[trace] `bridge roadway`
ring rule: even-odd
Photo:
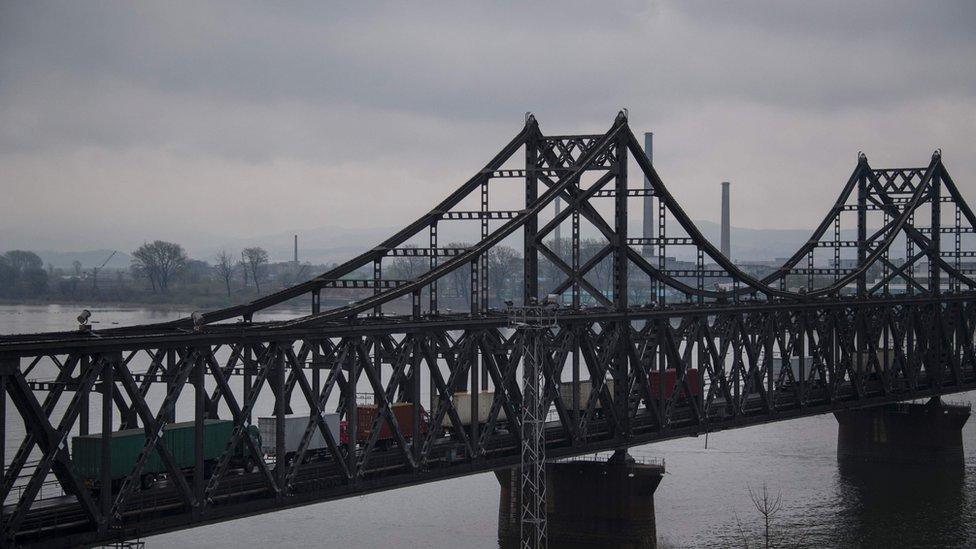
[[[480,473],[518,465],[520,455],[519,446],[514,442],[493,444],[483,459],[471,461],[450,459],[449,449],[459,449],[460,444],[445,438],[438,445],[439,458],[432,459],[424,471],[417,473],[410,471],[400,458],[399,450],[393,448],[382,450],[374,457],[370,478],[347,484],[338,466],[330,457],[312,458],[297,478],[288,497],[280,499],[270,495],[259,473],[236,470],[212,499],[222,506],[188,520],[181,499],[172,485],[163,481],[140,493],[124,516],[135,525],[121,536],[131,539],[306,505]],[[646,410],[639,411],[633,424],[634,434],[623,444],[610,433],[604,420],[595,420],[586,444],[573,445],[567,440],[561,427],[552,422],[547,426],[547,455],[552,460],[683,437],[705,434],[688,407],[679,405],[668,429],[655,429]],[[112,533],[109,538],[100,540],[88,535],[63,537],[59,534],[87,524],[87,518],[71,495],[36,502],[19,531],[26,547],[69,547],[81,541],[87,543],[114,539],[122,532]],[[749,399],[754,411],[738,417],[712,418],[708,424],[708,432],[714,432],[822,414],[849,408],[900,401],[905,398],[879,396],[856,401],[840,399],[832,403],[813,395],[801,409],[793,398],[780,394],[774,415],[766,415],[757,396]],[[946,390],[926,389],[914,391],[913,398],[920,398],[976,390],[976,376],[963,384]],[[13,511],[13,504],[3,508],[6,516]],[[841,387],[841,394],[851,394],[851,387]],[[720,398],[715,405],[725,405]]]

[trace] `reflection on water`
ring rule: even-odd
[[[844,534],[843,545],[869,547],[969,547],[967,524],[973,513],[971,495],[967,489],[966,469],[964,465],[924,466],[873,464],[844,461],[838,464],[839,534]]]
[[[784,490],[771,490],[771,499],[781,498],[785,505],[772,521],[771,546],[794,548],[956,548],[973,547],[974,511],[972,478],[976,472],[963,465],[931,465],[880,464],[842,461],[835,464],[835,478],[823,478],[827,492],[835,495],[833,501],[794,500],[796,493],[783,483]],[[677,540],[667,535],[660,536],[659,547],[667,549],[682,547],[762,547],[761,519],[754,509],[746,506],[735,510],[736,522],[726,524],[723,528],[699,533],[694,540]],[[580,547],[629,549],[648,546],[633,542],[616,545],[603,543],[573,545]],[[701,515],[724,514],[718,507],[700,509]],[[658,512],[659,531],[673,525],[661,524],[662,515]],[[808,492],[809,488],[802,484],[795,489],[801,493]],[[622,538],[628,538],[628,532],[616,532]]]

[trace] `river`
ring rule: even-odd
[[[657,525],[661,547],[743,547],[740,530],[755,536],[761,521],[750,499],[749,489],[760,489],[764,483],[772,494],[782,496],[782,510],[774,517],[772,529],[781,547],[976,547],[976,422],[970,421],[963,430],[967,456],[964,468],[885,467],[853,468],[839,465],[836,458],[836,423],[831,414],[717,433],[704,437],[657,443],[633,449],[633,453],[666,459],[667,473],[656,494]],[[299,508],[148,538],[147,549],[205,546],[212,549],[248,547],[358,547],[497,548],[498,485],[493,474],[483,474]],[[0,306],[0,334],[73,329],[79,307],[55,306]],[[97,327],[162,321],[185,315],[186,311],[158,311],[136,308],[94,308]],[[951,401],[973,401],[976,392],[952,396]],[[255,320],[293,315],[282,311]]]

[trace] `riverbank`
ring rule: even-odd
[[[0,299],[0,305],[7,306],[23,306],[36,307],[53,306],[88,308],[148,308],[158,310],[168,310],[172,311],[187,310],[193,310],[195,306],[191,303],[180,302],[164,303],[144,301],[106,301],[96,302],[77,300],[16,299]]]
[[[225,296],[221,298],[213,296],[182,296],[178,295],[164,296],[158,294],[154,297],[150,296],[139,299],[112,300],[103,298],[99,299],[68,299],[20,298],[16,299],[0,298],[0,305],[13,306],[44,306],[55,305],[67,307],[92,308],[137,308],[176,311],[213,310],[242,304],[259,298],[261,295],[256,294]],[[272,307],[277,310],[297,310],[302,306],[297,303],[285,303]]]
[[[55,332],[76,330],[78,326],[77,317],[82,310],[89,309],[92,313],[91,322],[93,330],[165,322],[187,317],[194,309],[175,305],[163,306],[140,304],[101,303],[96,305],[82,303],[62,302],[55,303],[47,302],[30,304],[19,302],[15,304],[0,304],[0,334],[9,335],[44,332]],[[298,317],[308,313],[305,308],[276,307],[256,315],[254,320],[263,321],[275,321]]]

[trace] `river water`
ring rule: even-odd
[[[717,433],[704,437],[657,443],[633,449],[634,454],[666,459],[667,473],[655,495],[657,525],[661,547],[744,547],[743,534],[755,545],[761,521],[750,499],[749,490],[761,490],[764,483],[770,493],[781,497],[782,509],[773,519],[772,531],[778,547],[976,547],[976,422],[970,421],[962,432],[967,450],[964,468],[893,467],[852,468],[838,464],[836,457],[836,423],[831,414]],[[499,489],[493,474],[483,474],[277,512],[145,539],[148,549],[205,546],[212,549],[250,547],[360,547],[495,548]],[[57,306],[0,306],[0,334],[72,329],[79,307]],[[185,315],[187,311],[159,311],[135,308],[94,308],[97,327],[162,321]],[[973,401],[976,392],[953,396],[952,401]],[[293,315],[284,311],[257,320]]]

